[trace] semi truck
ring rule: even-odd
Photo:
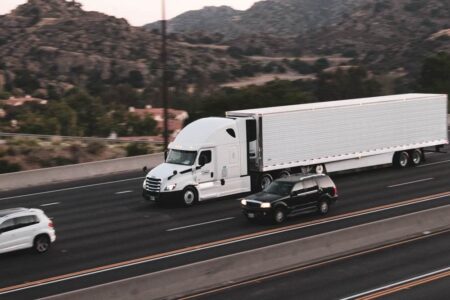
[[[295,173],[329,173],[386,164],[392,164],[401,168],[419,165],[425,158],[425,148],[439,151],[448,141],[447,117],[448,105],[447,95],[439,94],[403,94],[396,95],[253,109],[226,112],[226,117],[212,117],[200,119],[191,123],[184,128],[169,145],[165,161],[148,172],[143,183],[143,197],[150,201],[157,202],[172,198],[179,199],[188,207],[199,201],[264,189],[275,179]]]

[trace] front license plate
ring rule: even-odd
[[[255,214],[253,213],[248,213],[248,217],[251,218],[255,218]]]
[[[154,196],[150,196],[149,200],[150,198],[150,201],[155,201],[156,199],[156,197]]]

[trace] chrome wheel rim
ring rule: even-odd
[[[328,211],[328,204],[326,202],[322,202],[320,206],[320,209],[321,213],[327,213]]]
[[[284,214],[283,212],[279,210],[279,212],[278,210],[275,214],[275,219],[277,223],[280,223],[284,221]]]
[[[40,238],[37,242],[36,248],[38,252],[43,252],[47,251],[48,247],[49,247],[49,243],[45,240],[41,239]]]
[[[406,166],[408,162],[408,155],[405,153],[401,153],[399,162],[401,167],[406,167]]]
[[[194,192],[190,190],[189,190],[185,192],[184,196],[184,200],[185,204],[190,205],[194,202],[195,196]]]
[[[317,174],[322,174],[324,173],[324,169],[323,165],[317,165],[315,169]]]
[[[421,160],[421,153],[417,151],[414,151],[413,156],[413,163],[417,165],[420,164]]]

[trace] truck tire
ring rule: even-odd
[[[187,187],[183,190],[182,198],[183,202],[183,203],[186,207],[190,207],[194,205],[198,202],[198,194],[197,190],[193,187],[189,187],[191,186]]]
[[[417,166],[421,164],[423,160],[423,152],[419,149],[414,149],[414,150],[409,151],[410,159],[411,166]]]
[[[273,182],[273,178],[269,173],[265,173],[260,176],[258,183],[258,187],[260,191],[264,189]]]
[[[410,163],[410,157],[407,151],[401,151],[394,154],[394,165],[399,168],[406,168]]]
[[[320,165],[316,165],[314,168],[315,173],[318,174],[326,174],[326,170],[324,165],[323,164],[319,164]]]
[[[283,170],[281,171],[277,174],[277,178],[286,178],[290,176],[290,172],[287,170]]]

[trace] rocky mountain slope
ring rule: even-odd
[[[20,6],[9,14],[0,16],[0,90],[23,85],[29,81],[33,81],[32,87],[46,88],[51,85],[59,89],[65,90],[73,86],[82,86],[97,81],[114,84],[126,82],[138,88],[158,83],[160,76],[159,54],[160,50],[160,36],[140,28],[130,26],[127,21],[96,12],[88,12],[83,10],[80,4],[74,1],[56,0],[30,0],[25,4]],[[228,56],[226,52],[208,48],[194,47],[169,39],[170,62],[171,78],[187,84],[219,71],[223,72],[237,65],[237,61]]]

